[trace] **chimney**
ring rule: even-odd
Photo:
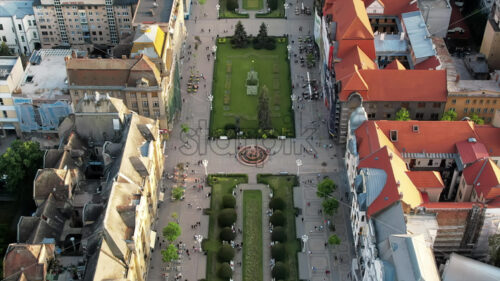
[[[460,80],[460,74],[457,74],[456,77],[455,81],[457,84]]]

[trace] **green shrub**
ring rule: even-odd
[[[235,239],[236,235],[236,233],[232,231],[233,230],[229,227],[226,227],[222,229],[219,236],[221,241],[231,241]]]
[[[276,279],[277,280],[283,280],[287,279],[288,275],[288,269],[283,262],[277,262],[272,270],[272,277]]]
[[[228,130],[226,130],[226,136],[230,139],[232,139],[236,137],[236,131],[232,129]]]
[[[268,50],[274,50],[276,47],[276,43],[274,39],[275,38],[269,37],[265,39],[267,40],[263,42],[263,48],[267,49]]]
[[[273,209],[274,210],[284,210],[286,205],[285,201],[281,198],[277,198],[275,197],[271,199],[269,203],[269,208]]]
[[[225,130],[229,130],[231,129],[236,130],[236,125],[231,123],[229,123],[225,125],[224,128]]]
[[[220,227],[227,227],[232,225],[232,224],[236,222],[237,215],[235,210],[232,208],[228,208],[224,209],[219,213],[218,220]]]
[[[219,269],[217,273],[218,277],[222,278],[224,280],[229,280],[232,276],[233,273],[231,268],[229,264],[227,263],[223,263]]]
[[[227,262],[231,261],[234,257],[235,253],[234,249],[229,245],[222,245],[218,252],[217,256],[219,261],[222,262]]]
[[[236,204],[236,199],[231,195],[227,194],[223,196],[222,204],[222,208],[234,208]]]
[[[286,219],[283,213],[279,210],[275,211],[274,211],[273,215],[270,218],[270,222],[271,222],[273,226],[284,226],[286,221]]]
[[[268,0],[268,4],[270,9],[272,10],[276,10],[278,6],[278,0]]]
[[[278,227],[274,227],[273,230],[271,237],[272,241],[277,241],[281,243],[285,242],[287,237],[284,228],[280,226],[276,226]]]
[[[227,0],[226,2],[226,6],[228,11],[234,12],[237,7],[238,9],[238,1],[236,0]]]
[[[286,254],[286,250],[284,245],[282,244],[276,244],[271,247],[271,257],[277,261],[283,261],[285,258]]]

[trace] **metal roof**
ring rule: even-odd
[[[416,58],[423,58],[432,56],[436,55],[436,51],[429,33],[425,22],[420,11],[414,11],[416,12],[403,13],[402,16],[403,22],[411,44],[414,54]]]

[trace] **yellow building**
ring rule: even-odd
[[[461,80],[457,82],[448,83],[448,94],[445,111],[452,110],[457,113],[457,119],[459,120],[472,114],[476,114],[484,120],[486,124],[492,123],[493,118],[496,110],[500,110],[500,92],[499,79],[495,80]]]

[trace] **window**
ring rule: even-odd
[[[404,108],[408,109],[409,107],[409,103],[407,102],[403,102],[402,104],[401,102],[401,107]]]
[[[160,115],[160,111],[158,110],[153,110],[153,111],[155,117],[159,117]]]
[[[31,20],[27,20],[29,26],[32,26]]]
[[[494,108],[491,108],[490,111],[490,113],[494,113]]]
[[[159,106],[159,102],[155,101],[153,103],[153,107],[158,108]]]
[[[143,107],[147,108],[148,106],[148,101],[143,101]]]
[[[470,100],[468,98],[466,101],[466,104],[470,104]]]
[[[436,102],[434,103],[433,104],[433,108],[440,108],[441,107],[441,103],[437,102]]]
[[[430,119],[433,120],[438,120],[439,116],[439,114],[437,113],[433,113],[430,115]]]
[[[478,113],[480,113],[481,109],[479,108],[477,108],[476,111]]]
[[[472,102],[472,104],[476,104],[477,102],[478,101],[474,99]]]
[[[21,36],[21,41],[24,42],[25,42],[25,37],[23,36]]]
[[[96,32],[94,31],[92,31],[92,35],[96,35]]]
[[[420,102],[416,105],[420,108],[424,108],[425,106],[425,102]]]
[[[8,117],[7,112],[8,111],[2,111],[4,119],[5,118],[7,118]]]
[[[0,24],[0,30],[3,30],[3,24]]]
[[[145,116],[149,116],[150,114],[149,109],[145,108],[147,109],[143,109],[143,115]]]
[[[497,103],[497,100],[493,100],[492,103],[495,104]]]
[[[484,108],[483,111],[483,113],[487,113],[488,112],[488,108]]]
[[[143,98],[147,98],[147,93],[142,93],[141,96]]]
[[[490,104],[490,100],[486,100],[486,104]]]
[[[102,31],[97,32],[100,34],[98,35],[102,35]]]
[[[2,36],[2,38],[3,42],[7,42],[7,40],[6,36]]]
[[[451,108],[448,110],[452,111],[456,111],[455,108]]]
[[[151,93],[151,96],[155,98],[159,96],[158,95],[156,92],[152,92],[154,93]]]
[[[136,108],[135,109],[138,107],[138,103],[136,102],[132,102],[132,108]]]
[[[428,166],[432,166],[433,164],[433,159],[429,159],[428,164]]]
[[[389,119],[391,118],[391,114],[389,112],[387,115],[386,113],[386,118]]]
[[[479,100],[479,104],[483,104],[483,100],[481,100],[483,99]]]
[[[21,24],[18,24],[18,28],[21,32],[22,31],[22,27]]]
[[[416,113],[416,119],[418,120],[422,120],[424,117],[424,113]]]
[[[492,118],[491,117],[487,118],[487,122],[486,120],[487,123],[491,122]]]
[[[456,99],[453,99],[452,102],[452,104],[456,104]]]
[[[376,113],[371,113],[367,114],[367,115],[369,119],[374,119],[376,115],[374,114]]]
[[[475,108],[471,108],[470,111],[472,113],[474,113]]]
[[[33,36],[36,40],[37,37],[37,33],[35,32],[33,32]]]

